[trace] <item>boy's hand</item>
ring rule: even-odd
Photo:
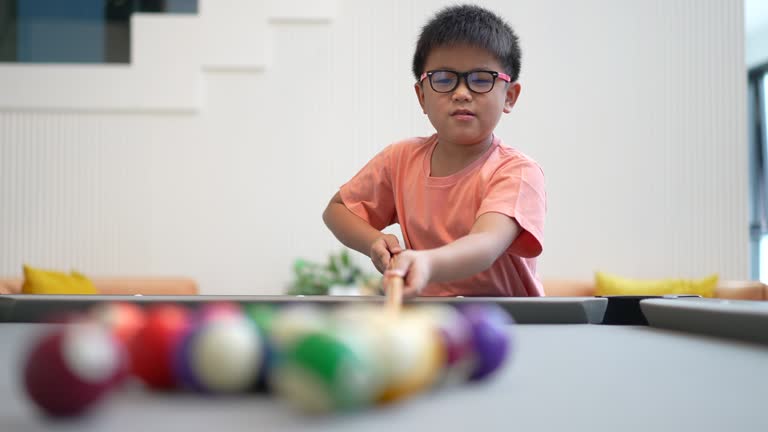
[[[394,273],[405,274],[404,281],[403,296],[411,297],[419,295],[429,282],[432,276],[433,265],[428,251],[405,250],[397,254],[397,259],[393,261],[392,266],[389,270]]]
[[[402,252],[403,250],[397,237],[391,234],[384,234],[372,243],[369,256],[377,269],[382,273],[387,269],[393,256]]]

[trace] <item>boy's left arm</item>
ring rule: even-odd
[[[523,230],[515,219],[497,212],[487,212],[478,217],[469,234],[441,247],[428,250],[407,250],[399,253],[392,268],[405,273],[404,295],[417,295],[430,282],[439,282],[463,279],[472,276],[489,268],[501,254],[505,252]]]

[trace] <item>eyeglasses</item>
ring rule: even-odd
[[[496,79],[499,78],[506,82],[511,82],[511,77],[503,73],[492,71],[481,71],[459,72],[448,70],[433,70],[422,73],[419,82],[423,82],[425,78],[429,77],[430,86],[435,92],[442,93],[446,93],[453,92],[459,85],[460,78],[464,78],[466,84],[470,91],[477,93],[488,93],[493,89]]]

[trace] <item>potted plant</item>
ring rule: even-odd
[[[344,249],[339,253],[330,255],[327,263],[323,264],[316,263],[300,258],[294,262],[293,270],[295,278],[287,294],[295,295],[372,295],[379,294],[380,276],[367,274],[351,260],[348,250]]]

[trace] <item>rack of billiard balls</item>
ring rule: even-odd
[[[95,307],[63,324],[46,328],[31,344],[24,357],[23,387],[30,399],[45,413],[52,416],[73,416],[85,413],[107,396],[123,387],[127,380],[138,380],[149,390],[196,392],[206,394],[224,394],[262,392],[287,401],[305,412],[326,413],[355,410],[399,402],[434,388],[443,388],[460,383],[486,380],[501,368],[512,351],[512,320],[504,310],[492,303],[471,303],[455,306],[444,304],[410,304],[394,315],[377,304],[354,303],[338,306],[319,306],[308,304],[277,306],[261,304],[209,303],[192,308],[177,304],[155,304],[143,308],[132,303],[107,303]]]

